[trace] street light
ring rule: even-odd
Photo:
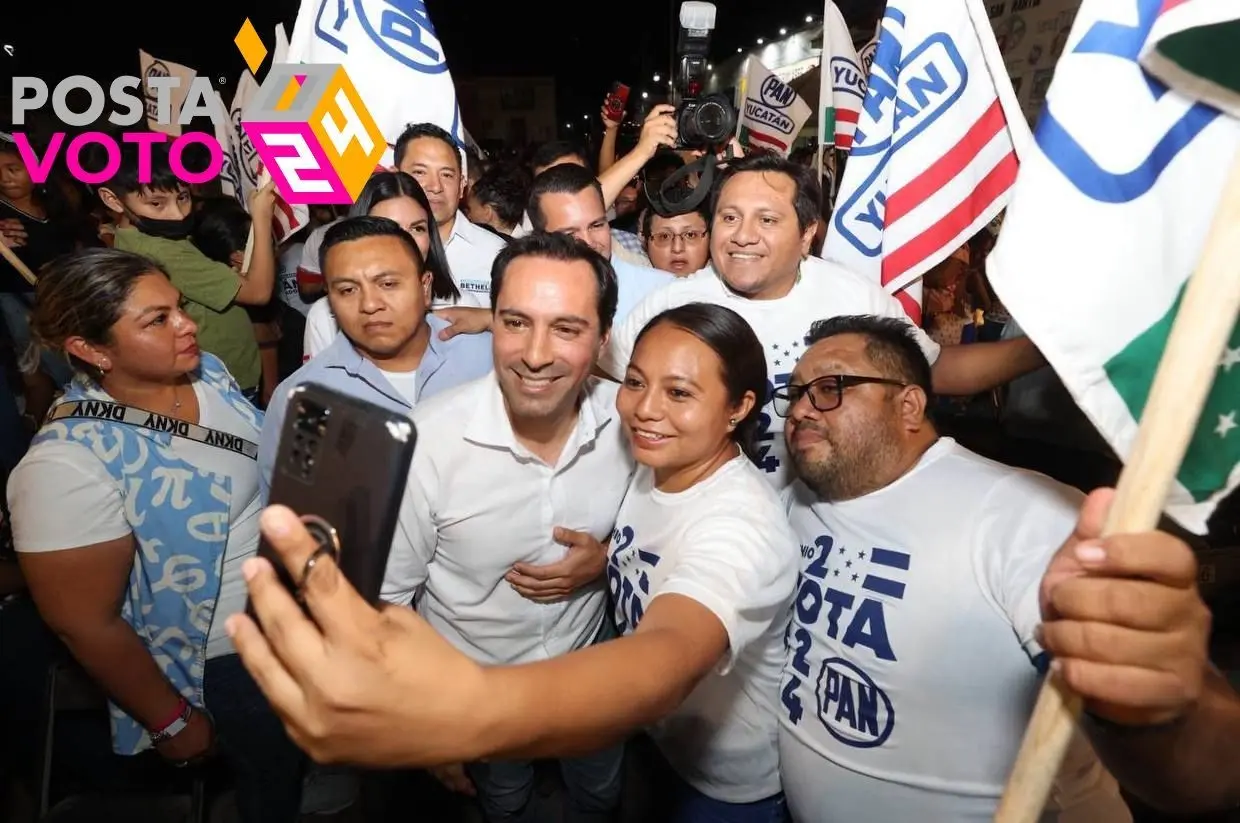
[[[660,74],[656,73],[653,76],[653,81],[655,82],[659,82],[661,78],[660,79]]]
[[[642,99],[646,99],[648,98],[648,94],[646,91],[642,91],[641,94]]]
[[[708,71],[713,70],[713,64],[709,63],[707,65],[707,69]]]
[[[743,51],[744,50],[740,47],[737,47],[736,51],[738,52],[736,53],[742,53]]]
[[[806,24],[807,23],[812,23],[813,21],[813,16],[811,15],[807,15],[805,19]]]
[[[781,36],[785,36],[787,34],[787,30],[786,28],[782,28],[778,31]]]
[[[764,39],[762,38],[757,38],[756,42],[759,46],[764,44]]]

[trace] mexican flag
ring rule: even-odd
[[[1145,69],[1165,83],[1236,117],[1240,117],[1240,57],[1236,51],[1240,43],[1240,11],[1235,0],[1162,0],[1160,9],[1141,54],[1141,61]]]
[[[823,17],[824,25],[822,54],[820,59],[819,132],[821,145],[833,144],[844,150],[851,148],[866,89],[866,73],[854,48],[847,24],[833,0],[826,0]]]
[[[1036,132],[1036,144],[1025,154],[997,247],[987,263],[991,281],[1008,309],[1046,356],[1085,413],[1123,459],[1130,453],[1155,373],[1188,278],[1197,265],[1230,168],[1240,152],[1240,121],[1211,105],[1214,91],[1228,87],[1234,51],[1215,50],[1213,60],[1194,59],[1192,72],[1170,77],[1177,85],[1169,90],[1143,69],[1138,57],[1193,32],[1167,33],[1165,15],[1196,2],[1141,0],[1136,16],[1128,3],[1084,0],[1057,67]],[[1240,326],[1234,330],[1167,503],[1167,512],[1192,531],[1203,532],[1214,506],[1240,483]],[[1229,2],[1231,18],[1215,13],[1213,24],[1235,29],[1240,4]],[[1154,43],[1161,24],[1165,37]]]

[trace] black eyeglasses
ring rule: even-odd
[[[813,408],[820,412],[831,412],[842,404],[844,389],[865,384],[878,384],[904,387],[909,384],[896,380],[877,377],[846,375],[826,375],[803,385],[789,384],[776,390],[772,395],[774,411],[780,417],[787,418],[802,397],[807,395]]]

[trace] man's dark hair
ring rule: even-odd
[[[150,157],[150,178],[148,183],[139,183],[139,167],[140,147],[137,143],[120,142],[119,166],[108,181],[96,185],[96,190],[108,189],[120,199],[129,194],[147,191],[177,193],[186,185],[174,174],[170,165],[168,144],[157,143],[149,145]],[[90,145],[80,158],[83,169],[93,172],[101,171],[106,168],[108,161],[107,153],[103,146],[96,143]]]
[[[439,140],[452,149],[453,155],[456,159],[459,172],[461,165],[461,146],[449,132],[434,124],[424,123],[409,124],[397,139],[394,149],[394,162],[397,167],[401,165],[409,143],[416,139],[423,138],[431,138]]]
[[[728,165],[718,180],[711,197],[711,214],[715,212],[722,192],[727,183],[737,175],[746,172],[778,173],[788,176],[795,185],[793,201],[800,231],[804,232],[811,226],[816,226],[820,211],[821,189],[817,176],[812,168],[795,163],[779,155],[767,154],[743,158]]]
[[[490,206],[506,225],[513,226],[520,224],[528,201],[531,183],[527,173],[522,167],[509,163],[493,164],[472,187],[472,194],[481,204]]]
[[[425,271],[425,262],[420,250],[409,233],[396,222],[388,218],[373,216],[356,216],[345,218],[332,225],[325,233],[319,250],[319,259],[320,271],[326,273],[326,261],[330,250],[336,245],[371,237],[394,237],[401,241],[417,264],[419,273]]]
[[[658,216],[653,209],[648,207],[641,214],[640,235],[646,238],[651,238],[654,217]],[[696,213],[702,217],[709,232],[712,216],[710,203],[704,200],[696,208],[683,213]],[[681,201],[691,193],[691,188],[686,184],[679,184],[669,189],[669,199],[673,202]]]
[[[540,202],[542,196],[548,194],[576,194],[588,188],[594,188],[602,201],[603,195],[600,183],[590,170],[576,165],[568,164],[561,164],[548,169],[534,178],[529,197],[527,211],[532,225],[538,231],[545,231],[546,222],[541,213]]]
[[[595,277],[598,295],[597,308],[601,333],[609,331],[613,322],[618,300],[618,286],[617,277],[611,263],[585,244],[573,237],[557,233],[536,232],[513,240],[504,247],[495,258],[492,268],[490,297],[493,311],[498,307],[505,274],[510,264],[520,257],[533,257],[562,262],[584,261],[590,265]]]
[[[550,141],[540,145],[530,157],[529,164],[531,170],[549,166],[566,157],[578,157],[588,166],[590,162],[589,156],[582,146],[570,141]]]
[[[869,315],[845,315],[817,321],[812,325],[805,339],[807,347],[829,338],[846,334],[858,334],[866,339],[865,354],[882,377],[899,380],[904,383],[920,387],[927,396],[927,406],[933,400],[931,366],[918,340],[914,325],[900,318]]]

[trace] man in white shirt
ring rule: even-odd
[[[788,383],[776,391],[774,409],[786,419],[785,434],[798,479],[785,493],[789,519],[802,547],[802,571],[788,638],[788,656],[782,686],[781,776],[792,813],[799,823],[991,820],[1021,742],[1047,663],[1035,635],[1042,618],[1039,590],[1048,563],[1074,531],[1081,493],[1045,477],[993,463],[938,435],[927,416],[932,371],[918,339],[906,324],[894,318],[844,316],[814,324]],[[1045,820],[1102,823],[1131,820],[1117,787],[1079,734],[1062,769]]]
[[[564,234],[577,238],[611,262],[616,274],[618,286],[618,299],[615,320],[617,324],[623,323],[629,312],[651,293],[671,283],[673,275],[645,266],[635,266],[620,259],[613,254],[613,238],[607,221],[601,187],[590,170],[574,164],[562,164],[551,167],[535,178],[530,193],[528,211],[536,231]]]
[[[420,404],[413,410],[418,442],[383,588],[383,599],[400,604],[416,602],[419,613],[449,642],[482,664],[508,664],[548,659],[602,640],[615,632],[608,620],[602,545],[610,536],[634,467],[615,409],[616,385],[590,376],[597,356],[605,342],[616,305],[616,277],[606,261],[568,237],[538,233],[511,242],[496,259],[493,340],[494,372]],[[489,820],[541,819],[530,762],[492,762],[470,764],[467,770]],[[579,820],[606,820],[619,800],[622,746],[614,746],[589,756],[561,760],[562,771]],[[526,575],[531,564],[565,567],[554,589],[531,593]],[[575,552],[593,561],[578,575],[566,567]]]
[[[809,255],[819,216],[819,184],[812,170],[775,156],[766,155],[733,162],[724,172],[714,198],[710,241],[712,266],[678,280],[647,298],[616,326],[599,367],[616,378],[623,375],[637,335],[652,317],[671,307],[699,301],[726,305],[747,320],[763,344],[768,363],[768,396],[759,437],[762,468],[777,489],[789,483],[786,448],[769,402],[771,393],[785,383],[804,346],[804,337],[813,321],[840,315],[868,314],[905,318],[902,306],[876,283],[837,265]],[[942,350],[919,329],[912,331],[933,366],[934,389],[942,394],[971,394],[997,386],[1044,363],[1042,357],[1027,339],[952,347]]]
[[[452,276],[462,295],[461,306],[490,306],[490,284],[491,266],[504,241],[485,229],[470,222],[459,209],[466,186],[466,178],[462,171],[462,156],[452,136],[441,128],[428,122],[409,125],[397,140],[394,151],[395,169],[408,173],[418,181],[426,194],[439,229]]]

